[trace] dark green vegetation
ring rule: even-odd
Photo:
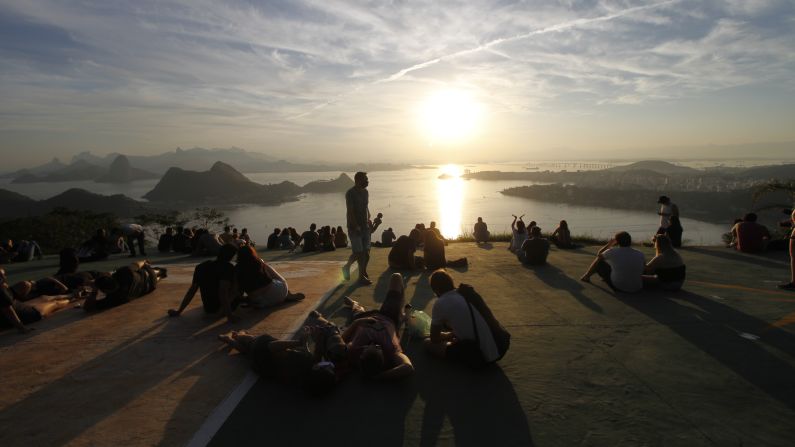
[[[89,211],[71,210],[63,208],[58,208],[44,215],[20,218],[0,223],[0,238],[16,240],[35,240],[45,253],[56,253],[65,247],[77,247],[95,233],[98,228],[110,229],[119,226],[119,220],[111,213],[97,213]]]

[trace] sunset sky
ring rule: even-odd
[[[531,157],[608,157],[615,153],[653,156],[662,148],[795,141],[795,1],[670,1],[373,1],[297,0],[278,2],[229,0],[111,1],[0,0],[0,150],[6,166],[24,165],[57,156],[67,160],[77,152],[155,154],[181,147],[240,147],[294,160],[380,160],[414,162],[446,159],[477,160],[522,160]]]

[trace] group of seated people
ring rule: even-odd
[[[232,245],[226,244],[221,247],[215,259],[202,262],[195,267],[192,282],[179,307],[168,311],[169,315],[173,317],[179,316],[191,302],[198,290],[200,293],[204,311],[209,314],[221,314],[231,321],[235,320],[233,312],[240,305],[244,303],[250,306],[260,308],[274,306],[284,302],[304,300],[304,294],[291,292],[286,279],[262,259],[252,245],[244,245],[237,248]],[[237,257],[236,265],[231,263]]]
[[[269,250],[288,250],[292,252],[301,247],[301,252],[332,251],[338,248],[344,248],[348,246],[348,238],[341,226],[324,226],[319,229],[315,223],[312,223],[309,229],[300,234],[293,227],[277,228],[268,236],[266,247]]]
[[[658,288],[669,291],[675,291],[681,289],[686,277],[686,267],[682,258],[674,248],[670,238],[666,235],[659,234],[654,237],[655,256],[646,264],[643,253],[631,247],[632,239],[629,233],[623,231],[618,233],[604,246],[599,249],[596,257],[586,272],[580,279],[585,282],[590,282],[591,277],[596,273],[612,289],[616,291],[630,293],[638,292],[645,288]]]
[[[524,215],[519,216],[513,215],[513,219],[511,226],[512,233],[511,242],[508,248],[510,251],[519,255],[526,240],[531,237],[541,238],[541,230],[535,221],[530,221],[527,225],[523,220]],[[555,230],[550,234],[549,239],[557,248],[564,249],[571,249],[579,247],[574,244],[571,236],[571,232],[565,219],[561,220]]]
[[[400,380],[413,374],[414,366],[402,348],[400,340],[411,306],[406,305],[404,279],[398,272],[391,275],[388,290],[379,309],[368,311],[357,302],[345,296],[344,305],[351,310],[349,323],[343,331],[316,311],[312,311],[297,340],[280,340],[268,334],[256,336],[245,331],[233,331],[219,336],[220,340],[247,357],[253,370],[260,375],[300,385],[313,394],[326,394],[352,372],[357,371],[365,377],[377,380]],[[471,286],[463,284],[456,288],[452,277],[445,270],[436,270],[429,279],[431,288],[438,298],[433,308],[433,318],[425,345],[428,352],[434,356],[474,367],[481,367],[494,363],[504,356],[509,346],[510,335],[499,323],[483,300]],[[311,339],[315,348],[311,352],[308,343]]]
[[[753,213],[748,213],[741,219],[736,219],[734,224],[730,232],[731,238],[729,246],[739,251],[747,253],[759,253],[767,250],[771,242],[771,234],[767,227],[757,222],[758,218],[757,214]]]
[[[43,255],[41,248],[35,240],[18,240],[16,241],[9,239],[0,243],[0,264],[16,262],[27,262],[36,259],[41,259]]]
[[[399,270],[420,270],[424,269],[433,270],[449,267],[465,267],[469,264],[466,257],[450,260],[446,258],[445,248],[446,242],[436,224],[433,220],[427,229],[421,222],[415,225],[408,235],[402,235],[392,244],[388,257],[388,263],[391,268]],[[424,256],[417,256],[416,251],[421,248]]]

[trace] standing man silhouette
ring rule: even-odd
[[[347,224],[348,232],[352,253],[347,262],[342,268],[343,277],[346,281],[350,279],[350,268],[354,261],[358,263],[359,275],[359,283],[365,285],[373,284],[367,273],[367,265],[369,261],[370,240],[371,236],[370,226],[369,193],[366,189],[370,183],[366,172],[357,172],[354,177],[355,185],[346,192]]]

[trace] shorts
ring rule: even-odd
[[[279,279],[273,279],[271,283],[248,294],[250,298],[251,305],[258,308],[274,306],[284,302],[288,295],[288,288],[286,282]]]
[[[365,231],[359,232],[355,232],[349,229],[349,239],[351,247],[353,252],[356,253],[362,252],[370,249],[371,243],[371,234]]]

